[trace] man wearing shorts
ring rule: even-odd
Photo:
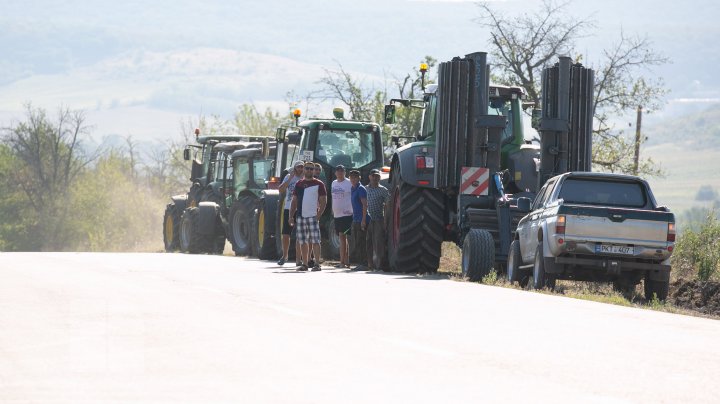
[[[311,270],[320,271],[320,243],[321,237],[319,220],[327,204],[326,188],[323,182],[313,177],[315,166],[307,163],[304,168],[304,178],[296,183],[291,205],[289,223],[297,228],[296,237],[301,246],[302,262],[297,268],[298,271],[307,271],[310,258],[310,249],[312,249],[315,262]]]
[[[293,166],[293,171],[287,174],[283,180],[278,190],[281,193],[286,192],[283,215],[283,221],[281,230],[282,236],[283,257],[276,263],[281,266],[284,265],[288,258],[290,240],[293,227],[289,224],[289,216],[290,206],[292,202],[292,198],[295,187],[298,181],[302,180],[304,175],[304,163],[301,161],[296,161]],[[296,241],[296,260],[300,261],[300,246]]]
[[[348,236],[350,235],[353,218],[353,209],[351,199],[352,184],[345,176],[345,167],[339,164],[335,169],[336,180],[331,183],[332,206],[335,230],[338,233],[340,241],[340,264],[336,265],[336,268],[349,268],[349,259]]]
[[[359,270],[366,269],[365,264],[367,260],[366,255],[367,196],[366,189],[360,181],[360,172],[357,170],[351,170],[348,175],[352,185],[351,192],[351,200],[353,212],[353,221],[351,229],[351,234],[350,261],[359,264],[354,270]]]

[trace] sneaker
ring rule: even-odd
[[[316,266],[313,266],[311,271],[321,271],[321,267],[318,265],[314,265]]]
[[[308,267],[304,265],[301,265],[296,268],[296,271],[308,271]]]
[[[340,263],[335,265],[334,264],[334,268],[340,269],[343,268],[348,268],[348,266],[344,264]]]
[[[277,263],[278,266],[283,266],[285,263],[285,259],[283,258],[281,258]]]

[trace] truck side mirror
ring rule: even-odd
[[[183,157],[185,161],[189,161],[191,159],[191,155],[190,150],[189,148],[185,148],[183,151]]]
[[[531,125],[533,129],[539,130],[542,116],[542,110],[537,108],[533,108],[532,112]]]
[[[519,197],[517,201],[517,207],[520,212],[525,213],[526,213],[530,212],[531,206],[531,199],[526,197]]]
[[[395,117],[396,113],[395,109],[395,105],[391,104],[387,104],[389,105],[385,105],[384,112],[384,123],[387,124],[394,124],[395,122]]]

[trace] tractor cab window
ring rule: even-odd
[[[233,171],[233,177],[234,181],[235,195],[249,188],[250,174],[249,162],[245,159],[238,159],[234,162]]]
[[[335,130],[319,130],[315,153],[315,158],[320,161],[334,167],[341,164],[347,167],[359,168],[367,165],[374,161],[375,153],[375,145],[373,132],[369,131],[349,130],[333,129]]]
[[[273,160],[255,160],[253,163],[253,171],[254,181],[257,185],[261,186],[265,184],[265,182],[269,180],[272,175],[273,164]]]
[[[437,97],[434,93],[425,97],[426,107],[423,113],[423,120],[422,131],[421,135],[422,139],[427,139],[427,138],[435,135],[436,109],[437,111]]]
[[[216,169],[215,170],[215,181],[222,181],[226,176],[226,175],[230,173],[225,171],[226,167],[227,155],[224,153],[219,152],[217,155],[217,159],[215,165]],[[230,169],[228,166],[228,171]],[[229,178],[231,177],[226,177]]]
[[[517,112],[512,110],[510,101],[499,98],[491,98],[488,109],[488,114],[491,115],[506,116],[506,125],[502,134],[502,143],[506,143],[512,141],[513,137],[513,114]]]

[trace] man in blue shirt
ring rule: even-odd
[[[350,261],[360,264],[352,270],[365,269],[366,257],[366,229],[367,225],[366,221],[367,211],[367,195],[366,188],[360,183],[360,172],[357,170],[352,170],[348,173],[352,185],[351,190],[351,201],[353,213],[353,221],[350,234],[351,241],[350,252]]]

